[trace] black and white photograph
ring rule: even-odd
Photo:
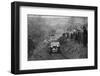
[[[81,59],[88,58],[88,17],[69,16],[65,16],[49,15],[39,15],[33,14],[29,14],[27,15],[28,35],[28,61],[37,60],[48,60],[65,59]]]
[[[11,71],[13,74],[17,74],[36,73],[53,72],[66,71],[83,70],[96,69],[97,69],[97,7],[93,6],[70,5],[58,4],[40,3],[24,2],[12,2],[11,7]]]

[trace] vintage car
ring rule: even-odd
[[[51,43],[50,41],[49,49],[50,47],[49,54],[60,53],[60,43],[56,41],[52,41]]]

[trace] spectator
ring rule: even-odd
[[[31,38],[29,38],[28,41],[28,57],[31,57],[33,53],[33,49],[35,49],[34,43],[33,42]]]
[[[67,38],[64,32],[63,34],[58,40],[61,45],[65,44],[67,40]]]
[[[83,45],[86,46],[87,46],[87,37],[88,33],[87,35],[87,30],[85,26],[83,28]]]

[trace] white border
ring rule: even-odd
[[[35,7],[28,7],[22,6],[24,7],[20,7],[20,70],[38,69],[54,68],[69,67],[73,67],[88,66],[93,66],[94,64],[94,11],[90,10],[92,11],[88,10],[81,10],[65,9],[59,9],[51,8],[47,9],[49,8]],[[27,61],[27,14],[32,14],[47,15],[55,15],[70,16],[83,16],[88,17],[88,59],[76,59],[56,60],[39,61]]]

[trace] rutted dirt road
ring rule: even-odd
[[[76,59],[83,58],[87,58],[88,53],[87,55],[88,50],[87,52],[87,47],[85,47],[81,44],[76,42],[73,40],[67,40],[65,44],[61,45],[60,48],[61,53],[57,54],[53,54],[51,55],[48,53],[49,49],[49,45],[42,42],[39,44],[42,46],[38,46],[38,48],[34,50],[33,55],[28,59],[31,60],[51,60],[55,59],[53,60],[58,59]]]

